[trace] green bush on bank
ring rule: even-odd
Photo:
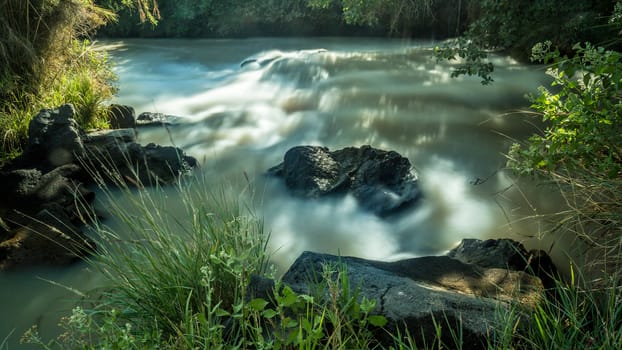
[[[95,5],[94,0],[0,0],[0,165],[5,161],[19,155],[26,141],[28,124],[40,109],[70,103],[76,108],[78,122],[86,129],[107,126],[107,116],[100,103],[112,97],[115,89],[112,84],[115,78],[104,53],[94,50],[88,39],[95,29],[114,19],[114,13]],[[127,0],[117,0],[119,4],[125,6],[139,6],[142,12],[148,11],[152,0],[131,1]]]
[[[88,127],[100,126],[103,122],[103,114],[98,107],[101,101],[112,96],[113,90],[110,83],[113,76],[107,65],[103,55],[92,50],[88,42],[83,40],[90,32],[110,18],[111,14],[93,5],[92,1],[80,0],[61,1],[49,0],[1,0],[0,5],[0,63],[0,155],[0,159],[5,160],[19,154],[26,140],[28,121],[42,108],[47,108],[65,103],[73,103],[76,107],[81,122]]]
[[[587,253],[595,257],[592,266],[587,266],[594,276],[622,275],[622,167],[622,55],[618,52],[586,44],[575,46],[576,54],[569,58],[552,49],[550,41],[534,47],[534,59],[553,63],[546,72],[554,78],[550,89],[540,87],[538,96],[532,96],[532,108],[541,114],[546,126],[542,132],[532,136],[525,142],[512,145],[508,157],[508,166],[522,174],[540,174],[554,182],[559,188],[566,202],[567,209],[555,215],[556,230],[570,232],[585,243]]]
[[[554,63],[547,69],[547,74],[553,77],[552,90],[540,87],[538,96],[532,96],[532,108],[541,114],[547,125],[542,134],[530,137],[525,147],[515,143],[510,152],[510,166],[522,172],[532,172],[536,170],[558,170],[562,166],[571,171],[585,169],[608,178],[615,178],[622,175],[622,55],[618,52],[586,44],[575,44],[576,54],[571,58],[561,57],[559,51],[551,49],[551,41],[534,46],[534,60]]]

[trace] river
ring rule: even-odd
[[[543,68],[522,65],[507,57],[495,57],[494,84],[483,87],[477,77],[450,78],[452,64],[435,61],[432,42],[378,39],[328,38],[258,38],[227,40],[133,40],[100,42],[98,47],[109,50],[119,76],[119,93],[113,102],[135,106],[137,113],[148,111],[178,116],[173,127],[140,129],[139,142],[177,145],[199,160],[201,169],[214,186],[250,177],[261,197],[257,210],[271,236],[269,246],[274,262],[282,272],[304,250],[388,260],[430,254],[441,254],[465,238],[489,238],[510,237],[523,241],[531,248],[548,248],[551,242],[538,240],[546,223],[528,217],[556,209],[558,201],[548,190],[525,181],[519,184],[504,167],[506,153],[513,140],[523,140],[537,129],[537,117],[523,111],[530,105],[524,95],[547,83]],[[360,210],[351,198],[309,202],[289,196],[280,182],[262,176],[267,169],[279,163],[288,148],[298,145],[322,145],[331,149],[365,145],[398,152],[409,159],[419,175],[425,198],[421,204],[399,219],[386,221]],[[97,278],[85,266],[0,273],[0,341],[14,329],[8,343],[10,350],[27,327],[37,323],[44,334],[53,333],[58,318],[78,296],[47,280],[84,291],[96,284]],[[174,212],[174,199],[169,209]]]

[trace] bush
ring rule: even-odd
[[[535,135],[529,138],[527,145],[514,144],[510,152],[509,166],[523,173],[529,173],[535,170],[559,170],[563,167],[571,171],[582,169],[611,178],[622,176],[622,55],[618,52],[595,47],[589,44],[575,46],[576,53],[572,58],[560,57],[559,51],[551,51],[551,42],[534,46],[534,60],[554,61],[547,73],[554,78],[552,85],[555,91],[540,87],[538,96],[532,96],[532,108],[541,113],[547,126],[541,135]]]

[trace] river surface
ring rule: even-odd
[[[548,190],[524,181],[519,185],[504,168],[506,153],[513,140],[523,140],[537,129],[537,117],[523,112],[529,104],[524,95],[547,83],[543,68],[525,66],[505,57],[492,58],[496,66],[493,86],[482,86],[476,77],[450,78],[452,64],[437,62],[433,55],[433,43],[380,39],[324,38],[286,39],[261,38],[228,40],[133,40],[100,42],[99,47],[109,49],[119,77],[119,93],[113,102],[135,106],[136,112],[158,112],[178,116],[171,128],[140,129],[139,140],[144,143],[174,144],[199,160],[201,170],[215,187],[249,178],[261,200],[257,210],[271,236],[269,246],[274,262],[282,272],[304,250],[387,260],[445,252],[464,238],[488,238],[511,237],[526,243],[531,248],[548,248],[551,242],[538,240],[546,223],[528,217],[554,210],[559,203]],[[409,159],[419,176],[425,200],[398,219],[387,221],[360,210],[353,198],[307,201],[289,196],[280,182],[263,177],[266,170],[280,162],[285,152],[295,145],[322,145],[331,149],[365,145],[398,152]],[[86,292],[99,279],[83,265],[62,269],[41,269],[0,274],[0,341],[13,330],[9,349],[29,325],[38,324],[44,333],[52,334],[59,315],[67,311],[78,296],[47,280]],[[175,212],[174,198],[166,209]]]

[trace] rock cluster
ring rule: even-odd
[[[94,198],[94,193],[88,189],[89,183],[105,181],[112,184],[125,183],[135,185],[165,184],[173,182],[178,176],[191,170],[196,164],[196,160],[175,147],[164,147],[153,144],[143,146],[137,143],[134,129],[111,130],[86,133],[74,119],[75,109],[68,104],[55,109],[43,109],[30,123],[28,133],[28,143],[22,155],[12,163],[0,170],[0,196],[3,200],[0,204],[0,270],[41,263],[50,264],[67,264],[94,250],[94,244],[82,234],[80,227],[89,213],[89,206]],[[133,108],[125,106],[112,106],[111,111],[111,124],[118,126],[132,126]]]
[[[405,208],[414,204],[421,198],[421,192],[417,180],[417,176],[408,159],[393,151],[385,151],[366,146],[358,147],[350,147],[331,152],[328,148],[316,146],[297,146],[287,151],[282,163],[268,170],[269,174],[283,178],[286,185],[293,194],[308,198],[315,198],[333,195],[350,194],[357,199],[360,206],[365,209],[378,215],[383,216],[394,214]]]

